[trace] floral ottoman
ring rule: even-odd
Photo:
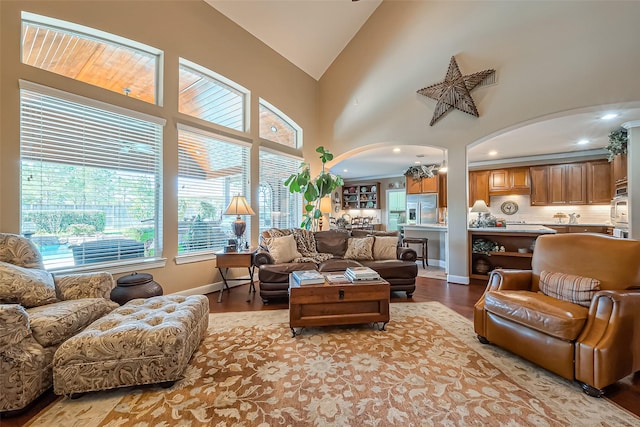
[[[54,355],[53,372],[54,392],[59,395],[71,395],[126,386],[159,383],[166,387],[181,378],[189,360],[201,341],[208,327],[209,303],[204,295],[188,296],[170,295],[132,300],[91,324],[81,332],[61,344]]]

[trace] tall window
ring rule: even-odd
[[[160,207],[162,120],[34,84],[21,81],[20,149],[21,171],[21,225],[23,234],[28,235],[38,245],[47,268],[65,268],[87,264],[134,259],[150,258],[161,255],[161,211]]]
[[[271,150],[260,147],[260,178],[259,205],[260,231],[272,228],[284,228],[299,227],[302,220],[302,202],[300,194],[290,192],[284,185],[285,180],[293,173],[297,172],[302,160],[281,154]]]
[[[246,104],[248,91],[235,83],[228,80],[203,67],[180,58],[179,75],[179,112],[216,124],[240,131],[246,131]]]
[[[302,129],[294,122],[283,113],[273,106],[260,98],[259,102],[260,124],[260,129],[259,134],[261,138],[281,144],[288,147],[297,148],[301,148],[302,144]]]
[[[239,141],[234,141],[212,133],[185,126],[179,124],[178,131],[179,164],[178,169],[178,254],[185,254],[216,251],[224,248],[227,243],[227,239],[234,238],[231,224],[236,217],[224,216],[223,213],[234,195],[245,195],[250,202],[249,185],[249,146]],[[247,222],[245,237],[250,236],[250,222],[248,218],[244,218]]]
[[[22,11],[22,62],[29,65],[145,101],[151,103],[158,103],[157,80],[161,51],[134,41],[87,27]]]

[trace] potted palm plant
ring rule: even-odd
[[[320,159],[322,163],[322,168],[320,174],[313,178],[311,176],[310,165],[303,162],[300,167],[300,171],[291,175],[284,183],[291,193],[298,193],[302,194],[304,202],[304,217],[300,228],[310,229],[317,232],[319,220],[322,216],[322,212],[320,208],[320,202],[323,197],[330,196],[333,191],[344,184],[343,179],[338,175],[332,174],[325,169],[325,164],[333,159],[333,154],[327,150],[323,146],[319,146],[315,151],[320,154]]]

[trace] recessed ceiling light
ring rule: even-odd
[[[494,156],[498,154],[499,153],[495,150],[492,150],[487,153],[491,156]]]
[[[618,115],[617,113],[609,113],[607,114],[602,116],[601,119],[604,120],[610,120],[619,116]]]
[[[277,130],[278,130],[276,126],[272,125],[270,128],[271,131],[273,132],[277,132]]]
[[[348,171],[348,169],[343,169],[343,173],[349,172]]]
[[[579,145],[585,145],[589,143],[590,141],[587,139],[581,139],[576,143]]]
[[[396,147],[396,148],[393,149],[393,152],[397,153],[401,151],[401,149]]]
[[[421,164],[421,161],[414,161],[414,164]]]

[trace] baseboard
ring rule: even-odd
[[[204,285],[198,287],[176,292],[172,295],[181,295],[185,296],[196,295],[205,295],[210,293],[217,292],[221,290],[223,286],[223,281],[217,282]],[[242,277],[233,278],[229,284],[230,288],[243,285],[250,281],[250,276],[240,276]],[[237,283],[240,281],[246,281],[243,283]]]
[[[449,274],[447,276],[447,282],[452,283],[454,283],[468,285],[470,284],[470,278],[466,276],[457,276]]]

